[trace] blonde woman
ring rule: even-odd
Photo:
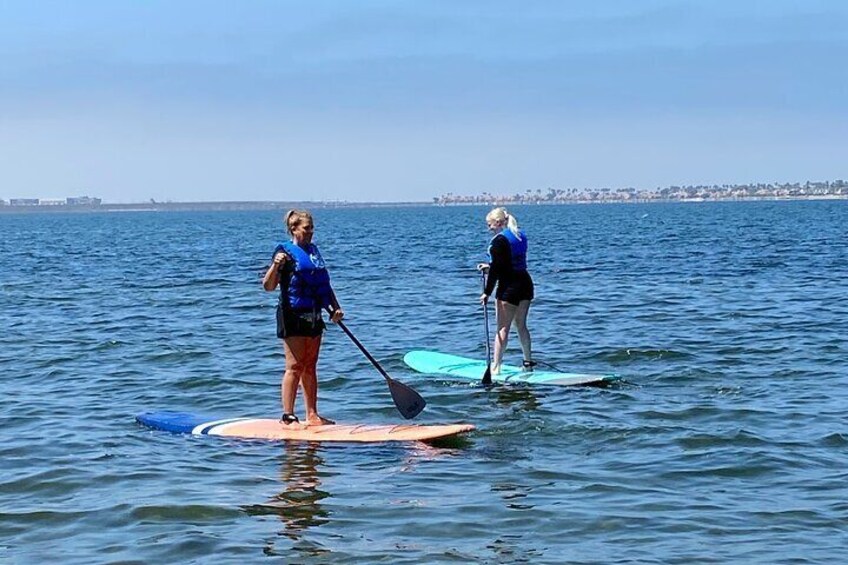
[[[316,369],[323,331],[325,327],[321,310],[329,307],[332,311],[331,320],[337,323],[345,316],[330,285],[330,278],[319,250],[313,243],[314,223],[310,213],[302,210],[290,210],[283,219],[291,240],[278,244],[274,252],[272,262],[263,278],[263,287],[268,292],[280,287],[280,297],[277,309],[277,336],[283,340],[286,362],[281,387],[283,413],[281,423],[288,426],[300,421],[293,411],[298,388],[302,386],[306,409],[306,425],[313,426],[335,423],[319,415],[317,407],[318,382]]]
[[[494,358],[491,368],[491,374],[495,375],[499,374],[503,356],[508,340],[510,328],[515,323],[524,357],[523,368],[529,372],[537,364],[532,360],[531,337],[526,322],[531,302],[534,297],[534,284],[527,270],[527,262],[526,258],[528,246],[526,233],[518,225],[516,218],[503,207],[498,207],[490,211],[486,217],[487,227],[495,234],[489,245],[489,263],[479,264],[478,268],[488,272],[485,288],[480,300],[485,306],[497,285],[496,298],[496,310],[497,330],[494,341]]]

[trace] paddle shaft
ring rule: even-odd
[[[393,381],[393,380],[382,367],[379,363],[367,350],[359,341],[341,320],[336,322],[353,342],[375,367],[387,381]]]
[[[491,383],[491,364],[492,358],[490,340],[488,314],[488,302],[486,301],[482,303],[484,315],[485,337],[486,344],[487,364],[486,369],[482,378],[482,384],[489,386]],[[486,275],[485,271],[481,271],[482,292],[485,294],[486,286]]]
[[[488,308],[488,302],[483,302],[484,321],[486,342],[487,364],[490,365],[492,356],[491,355],[490,333],[489,331]],[[485,274],[483,274],[481,278],[482,278],[482,284],[483,292],[485,292],[485,287],[486,283]]]
[[[378,362],[359,341],[341,320],[335,322],[346,334],[380,373],[384,378],[388,387],[394,403],[400,413],[407,419],[411,419],[419,415],[426,405],[424,398],[416,391],[407,385],[391,378]],[[327,311],[332,315],[333,311],[328,306]]]

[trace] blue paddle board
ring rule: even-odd
[[[404,355],[404,361],[410,368],[422,373],[442,375],[479,382],[485,372],[487,364],[482,360],[469,359],[464,357],[423,350],[414,350]],[[572,385],[600,384],[614,381],[620,378],[617,374],[601,374],[567,373],[544,370],[535,370],[527,373],[517,366],[502,365],[500,374],[491,376],[494,382],[505,383],[522,383],[567,386]]]

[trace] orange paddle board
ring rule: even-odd
[[[181,412],[151,412],[138,415],[136,421],[150,428],[171,432],[253,439],[329,442],[356,442],[363,443],[417,441],[428,441],[451,437],[473,431],[476,426],[469,424],[414,425],[408,424],[386,425],[354,424],[340,424],[313,426],[297,423],[285,425],[275,419],[236,418],[230,419],[214,419]]]

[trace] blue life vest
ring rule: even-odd
[[[323,259],[317,247],[311,243],[306,250],[291,242],[285,242],[277,245],[275,252],[283,251],[289,256],[292,262],[293,270],[287,293],[287,302],[293,309],[306,310],[319,310],[331,305],[331,293],[330,278]],[[281,301],[285,297],[281,295]]]
[[[510,229],[506,228],[496,236],[502,235],[506,238],[510,246],[511,256],[511,266],[514,271],[527,271],[527,266],[526,257],[528,248],[527,237],[524,230],[519,229],[520,240]],[[489,248],[489,259],[491,263],[491,242]],[[493,237],[492,242],[495,241]]]

